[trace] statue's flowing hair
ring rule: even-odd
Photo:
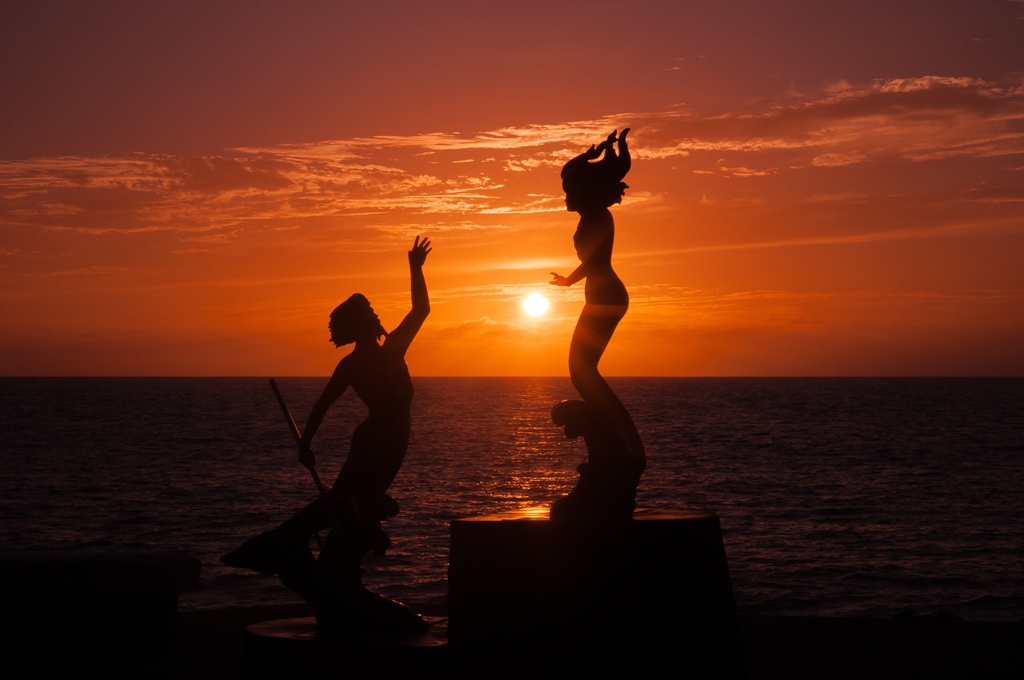
[[[592,152],[585,152],[566,163],[561,172],[562,186],[565,193],[579,205],[605,208],[620,203],[628,185],[622,181],[631,167],[631,159],[627,152],[616,156],[611,144],[606,144],[604,157],[600,161],[591,163],[588,159],[594,156]]]

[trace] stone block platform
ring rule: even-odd
[[[574,667],[582,655],[599,668],[606,668],[602,656],[625,663],[623,671],[643,667],[660,670],[679,662],[679,668],[704,669],[724,678],[743,675],[737,633],[735,604],[717,515],[687,511],[637,510],[631,519],[614,521],[550,520],[544,508],[520,510],[452,521],[449,578],[449,640],[453,648],[544,650],[544,654],[563,654],[566,667]]]
[[[70,551],[30,551],[0,550],[0,600],[4,604],[0,619],[0,637],[9,669],[21,667],[35,670],[20,673],[34,673],[52,677],[82,675],[82,669],[92,669],[103,677],[162,677],[157,669],[146,667],[152,657],[167,649],[178,633],[178,593],[198,587],[201,564],[197,558],[181,553]]]
[[[5,604],[3,626],[58,632],[78,628],[92,632],[102,631],[145,635],[164,635],[177,629],[178,593],[198,588],[201,564],[198,559],[183,553],[155,552],[35,551],[0,550],[0,593]]]

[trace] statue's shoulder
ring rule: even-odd
[[[354,357],[354,352],[342,358],[338,363],[333,373],[333,377],[338,378],[349,378],[356,370],[360,363],[358,357]]]

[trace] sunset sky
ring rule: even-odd
[[[600,366],[607,375],[1024,375],[1024,1],[858,2],[602,2],[286,3],[250,2],[6,3],[0,17],[0,375],[326,375],[346,352],[328,343],[327,314],[352,292],[364,292],[390,329],[409,308],[407,250],[419,233],[435,244],[425,268],[433,311],[407,358],[413,375],[567,375],[567,346],[583,301],[583,286],[549,287],[550,271],[568,274],[578,263],[571,243],[577,217],[565,211],[559,180],[560,165],[613,130],[629,126],[634,161],[624,202],[616,208],[615,264],[632,302]],[[521,304],[533,291],[546,295],[552,306],[535,318]]]

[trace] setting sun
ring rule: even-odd
[[[544,313],[548,308],[549,304],[546,298],[538,293],[532,293],[523,301],[523,308],[530,316],[538,316]]]

